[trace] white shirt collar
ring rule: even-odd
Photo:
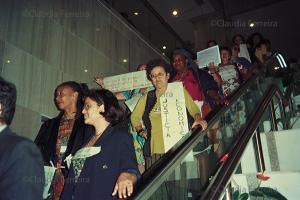
[[[0,126],[0,133],[8,126],[5,124],[1,125]]]

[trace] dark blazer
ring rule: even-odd
[[[65,182],[64,190],[61,197],[61,200],[66,200],[75,199],[80,200],[84,199],[93,200],[103,200],[118,199],[111,195],[117,179],[121,172],[131,172],[139,176],[133,143],[133,139],[130,133],[124,129],[119,129],[115,127],[109,126],[97,141],[94,146],[102,147],[100,153],[90,157],[86,158],[84,165],[77,183],[74,183],[74,173],[73,168],[71,165],[68,177]]]
[[[217,108],[218,106],[216,103],[215,97],[213,97],[209,95],[209,91],[215,91],[215,93],[219,95],[222,98],[220,91],[220,89],[212,76],[206,71],[202,69],[196,68],[198,69],[190,68],[192,71],[194,76],[198,81],[198,82],[202,89],[204,95],[209,104],[212,109],[213,110]]]
[[[50,160],[55,164],[57,163],[56,146],[57,139],[59,126],[62,115],[62,113],[58,115],[58,116],[43,123],[34,142],[39,148],[42,154],[45,165],[50,165]],[[83,144],[86,139],[93,133],[94,127],[84,124],[84,117],[80,114],[75,121],[67,146],[67,148],[62,159],[63,160],[70,154],[74,154]],[[63,170],[64,175],[67,176],[67,170]],[[65,163],[62,164],[66,167]]]
[[[32,142],[27,139],[21,137],[12,132],[9,128],[5,128],[0,134],[0,200],[42,200],[43,189],[44,183],[44,171],[42,157],[37,147]]]

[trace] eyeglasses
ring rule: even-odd
[[[159,73],[156,75],[150,74],[150,78],[153,80],[154,79],[161,79],[166,75],[163,73]]]
[[[83,107],[83,110],[87,110],[86,111],[90,109],[91,105],[87,104],[86,103]]]

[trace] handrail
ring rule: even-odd
[[[227,105],[220,108],[219,109],[208,123],[208,128],[200,134],[198,133],[202,130],[198,129],[189,132],[186,136],[187,139],[182,141],[181,143],[176,145],[172,148],[158,161],[147,171],[145,173],[142,178],[141,182],[137,189],[133,194],[131,199],[146,199],[151,196],[152,192],[163,182],[165,177],[171,174],[175,168],[188,153],[198,142],[202,140],[207,131],[208,130],[213,127],[213,126],[225,112],[229,109],[232,104],[236,102],[237,99],[241,97],[250,86],[257,81],[260,76],[256,75],[248,80],[243,84],[241,86],[230,99]]]
[[[222,167],[218,171],[214,177],[211,183],[203,194],[201,198],[202,200],[211,199],[218,199],[222,193],[224,188],[226,187],[234,171],[242,156],[245,149],[250,140],[253,136],[263,114],[271,102],[273,97],[277,93],[279,89],[276,85],[272,85],[269,89],[267,93],[265,93],[263,100],[259,105],[252,114],[246,126],[239,134],[239,138],[235,140],[232,146],[233,148],[229,151],[228,155],[228,159],[224,162]]]

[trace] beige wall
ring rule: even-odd
[[[0,12],[0,57],[2,61],[0,67],[2,77],[16,84],[18,92],[17,109],[15,119],[12,125],[13,129],[22,135],[34,139],[40,126],[40,118],[42,114],[53,118],[57,113],[53,101],[53,92],[57,84],[67,80],[74,80],[87,83],[91,88],[96,86],[93,82],[93,77],[99,74],[106,76],[124,73],[135,70],[137,64],[146,62],[152,58],[161,57],[160,53],[124,22],[120,16],[95,0],[86,1],[82,0],[53,0],[38,1],[7,0],[1,1]],[[123,60],[127,58],[128,62],[124,64]],[[85,68],[89,71],[84,72]]]

